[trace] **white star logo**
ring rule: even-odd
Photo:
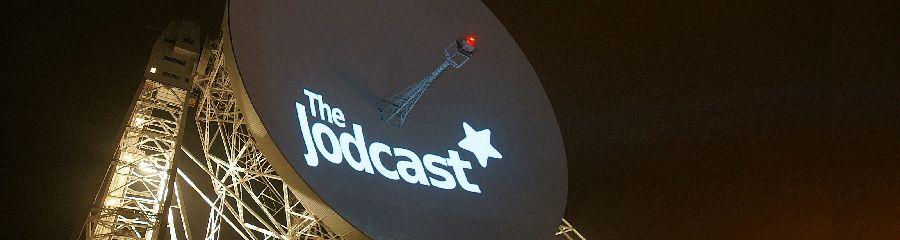
[[[501,159],[502,155],[490,144],[490,136],[491,132],[490,129],[486,129],[479,131],[475,131],[467,122],[462,122],[466,137],[458,143],[458,146],[473,153],[482,167],[486,167],[488,158],[491,157]]]

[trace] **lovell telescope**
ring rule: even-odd
[[[369,229],[349,212],[341,212],[340,202],[319,195],[329,190],[297,178],[298,170],[291,170],[290,160],[272,156],[272,140],[263,138],[258,129],[262,105],[247,104],[246,93],[252,94],[249,74],[238,74],[232,63],[236,61],[229,32],[235,30],[226,14],[221,33],[201,37],[198,24],[188,21],[171,22],[154,45],[142,84],[135,95],[117,150],[83,225],[73,232],[72,239],[324,239],[395,239],[386,235],[394,232]],[[394,166],[374,160],[386,151],[399,156],[397,147],[408,143],[385,144],[380,155],[371,153],[378,138],[366,132],[367,141],[353,156],[367,155],[370,164],[356,168],[363,160],[341,155],[356,170],[336,169],[352,174],[357,171],[380,176],[386,181],[404,182],[402,188],[431,185],[416,191],[452,190],[476,200],[485,184],[480,187],[465,174],[475,166],[459,157],[458,150],[449,150],[443,155],[415,154],[426,166],[428,175],[414,176],[401,168],[400,162]],[[476,34],[464,34],[452,40],[437,56],[440,64],[424,77],[395,94],[381,100],[375,109],[369,108],[380,125],[369,122],[365,127],[402,130],[419,116],[411,111],[422,98],[428,98],[426,91],[450,67],[459,69],[466,64],[475,64]],[[318,117],[337,127],[347,126],[346,130],[362,136],[362,126],[346,119],[359,114],[336,113],[338,104],[333,104],[327,114],[320,110]],[[585,239],[567,220],[561,219],[554,233],[546,233],[558,239]],[[199,141],[202,151],[198,152],[182,147],[184,141]],[[315,149],[340,152],[337,148],[310,146],[307,140],[306,154]],[[198,136],[187,136],[185,126],[197,127]],[[301,133],[300,118],[293,121],[296,133]],[[192,209],[191,202],[201,202],[203,209]],[[301,88],[296,91],[305,91],[321,97],[325,92],[312,92]],[[309,110],[320,107],[309,101]],[[297,145],[304,143],[302,137],[296,136]],[[463,132],[458,122],[451,127]],[[342,143],[338,136],[329,144]],[[201,217],[190,214],[203,211]],[[197,115],[189,116],[190,109]],[[183,151],[185,158],[177,157]]]

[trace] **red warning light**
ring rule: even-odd
[[[455,40],[456,47],[458,52],[468,57],[472,57],[476,48],[476,40],[474,34],[468,35],[462,35]]]
[[[468,45],[475,46],[476,40],[475,42],[475,37],[473,35],[469,35],[468,37],[467,35],[466,41]]]

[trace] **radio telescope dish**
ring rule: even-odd
[[[370,3],[285,1],[236,1],[230,3],[225,34],[226,66],[234,82],[235,93],[259,147],[293,191],[304,197],[303,205],[336,231],[352,239],[550,239],[559,225],[566,203],[567,175],[565,151],[554,112],[537,76],[517,44],[488,8],[478,1],[374,2]],[[434,76],[418,96],[401,127],[384,123],[379,115],[379,103]]]

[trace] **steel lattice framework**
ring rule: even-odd
[[[408,115],[427,89],[448,67],[452,66],[457,69],[464,65],[471,57],[458,51],[451,51],[449,49],[462,43],[458,42],[451,42],[444,50],[444,55],[442,64],[435,69],[428,75],[414,84],[408,87],[401,92],[382,100],[377,109],[383,122],[387,123],[391,123],[399,127],[405,122]]]
[[[179,134],[186,110],[185,103],[187,94],[185,90],[169,86],[150,80],[145,80],[135,100],[126,129],[119,143],[115,159],[110,166],[102,188],[84,226],[83,232],[86,239],[156,239],[160,233],[160,217],[167,213],[168,197],[174,166],[174,157],[179,145]]]
[[[206,240],[218,239],[221,223],[225,220],[243,239],[341,239],[301,206],[297,198],[284,183],[257,147],[244,121],[244,117],[234,97],[229,76],[223,64],[222,45],[221,41],[214,41],[208,45],[210,64],[207,71],[196,78],[194,87],[200,90],[201,94],[197,107],[196,123],[202,144],[205,163],[188,154],[210,177],[215,191],[215,198],[207,202],[211,207],[206,234]]]

